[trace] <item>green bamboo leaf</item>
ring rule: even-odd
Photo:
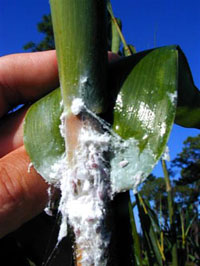
[[[53,169],[50,167],[55,164],[63,158],[65,151],[65,147],[64,140],[61,135],[59,127],[60,123],[60,117],[63,110],[61,103],[61,94],[60,89],[57,89],[52,92],[38,101],[30,107],[27,113],[24,125],[24,144],[34,166],[37,171],[48,181]],[[55,180],[55,184],[58,182]]]
[[[143,53],[137,54],[137,57],[133,56],[130,59],[126,61],[127,67],[131,68],[131,70],[122,81],[123,83],[121,87],[120,92],[117,97],[116,104],[114,110],[114,119],[113,128],[122,138],[127,139],[133,136],[139,139],[147,134],[155,139],[159,138],[162,143],[163,132],[167,130],[161,123],[166,123],[169,121],[173,120],[174,104],[174,100],[176,100],[177,66],[177,51],[175,47],[171,46],[149,51],[147,54]],[[154,145],[159,146],[161,145],[155,141],[152,146],[153,150],[158,148]],[[147,142],[145,137],[141,146],[141,150],[143,149]],[[151,131],[155,129],[156,133]]]
[[[177,47],[179,54],[179,65],[178,74],[179,72],[178,81],[178,106],[177,108],[175,122],[179,125],[185,127],[193,128],[197,128],[200,129],[200,90],[195,86],[189,66],[186,58],[184,54],[181,50],[180,47]]]
[[[178,64],[177,77],[178,100],[176,112],[175,123],[181,126],[186,127],[200,128],[200,91],[195,85],[193,80],[191,71],[186,58],[184,54],[179,46],[172,46],[170,47],[177,50],[176,60]],[[148,50],[133,55],[123,59],[115,64],[113,67],[113,72],[115,72],[117,78],[116,82],[120,84],[123,83],[131,69],[144,57],[149,53],[150,53],[154,50]],[[159,49],[163,48],[157,48],[155,50]]]
[[[185,231],[185,237],[187,237],[191,227],[192,226],[194,221],[196,220],[194,219],[197,219],[196,215],[194,215],[191,220],[187,226],[187,227]]]
[[[117,97],[114,109],[114,117],[113,130],[123,139],[127,140],[127,147],[124,151],[118,152],[111,162],[112,169],[111,174],[111,179],[114,191],[119,191],[133,188],[134,191],[138,184],[144,180],[151,172],[154,166],[164,151],[175,116],[176,104],[177,78],[177,49],[173,46],[161,48],[134,56],[127,58],[126,67],[131,69],[126,75],[124,79],[119,93]],[[123,161],[127,162],[125,167],[119,167]]]

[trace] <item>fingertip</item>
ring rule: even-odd
[[[7,112],[9,108],[16,105],[33,101],[41,97],[53,89],[59,86],[58,69],[55,49],[50,51],[37,52],[31,53],[27,53],[15,54],[1,57],[0,60],[0,117]]]
[[[48,200],[48,196],[47,191],[48,185],[36,171],[32,166],[28,172],[30,162],[29,158],[23,146],[3,157],[0,161],[0,228],[0,236],[3,236],[12,231],[20,227],[24,223],[38,214],[43,210]]]

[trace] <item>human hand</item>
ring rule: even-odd
[[[34,101],[58,86],[58,74],[56,56],[55,51],[11,55],[0,58],[0,148],[0,238],[21,226],[21,225],[41,212],[45,206],[48,199],[46,191],[47,185],[37,172],[31,167],[30,172],[28,172],[30,161],[23,145],[23,120],[28,107],[26,106],[14,113],[8,114],[9,110],[12,110],[14,106],[21,104],[27,104]]]
[[[30,160],[23,145],[23,122],[25,114],[28,108],[27,105],[41,97],[59,85],[57,63],[55,51],[11,55],[0,58],[0,148],[0,237],[4,236],[8,233],[18,228],[24,223],[40,213],[44,208],[48,199],[47,192],[47,185],[38,173],[31,167],[30,172],[28,171]],[[8,114],[9,110],[20,104],[26,104],[23,108],[18,111]],[[117,55],[108,52],[109,62],[119,58]]]

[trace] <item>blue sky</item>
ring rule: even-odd
[[[188,0],[120,0],[116,1],[112,1],[115,15],[122,19],[124,35],[128,43],[134,44],[138,52],[139,51],[155,47],[171,44],[179,44],[187,57],[194,79],[195,84],[200,88],[200,55],[199,51],[200,43],[200,0],[194,0],[190,1]],[[22,46],[30,41],[38,42],[44,37],[37,32],[36,24],[41,20],[42,15],[50,13],[49,0],[0,0],[0,56],[8,54],[23,52]],[[170,153],[172,160],[177,153],[181,151],[182,143],[188,135],[193,136],[198,134],[199,130],[189,129],[184,129],[178,126],[174,126],[169,142]],[[161,174],[159,164],[155,171],[157,175]]]

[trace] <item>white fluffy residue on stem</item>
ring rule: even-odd
[[[52,192],[52,186],[49,186],[47,190],[48,196],[48,201],[47,205],[44,210],[47,215],[52,216],[53,214],[52,210],[52,206],[51,206],[53,201],[52,198],[53,193]]]
[[[83,100],[80,98],[76,98],[72,101],[71,110],[74,115],[78,115],[84,110],[85,106]]]
[[[94,266],[106,265],[105,251],[109,243],[108,238],[109,232],[105,233],[105,228],[102,229],[102,222],[105,217],[105,204],[104,202],[110,193],[109,176],[109,170],[107,166],[107,163],[104,158],[104,153],[108,152],[109,148],[110,137],[108,133],[100,133],[87,125],[80,130],[78,142],[78,146],[74,155],[74,161],[73,166],[67,165],[67,158],[66,162],[67,167],[62,173],[60,181],[61,197],[59,209],[62,215],[62,220],[58,240],[59,241],[66,235],[68,222],[73,229],[75,236],[76,245],[81,253],[81,265],[84,266],[96,265]]]

